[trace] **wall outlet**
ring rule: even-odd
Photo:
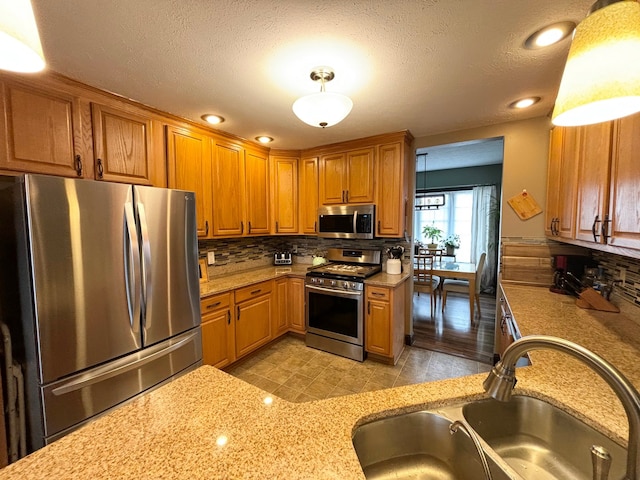
[[[292,247],[292,252],[293,254],[297,254],[298,252],[298,246],[295,244],[293,244]]]
[[[207,261],[208,265],[214,265],[215,263],[215,253],[214,251],[211,251],[207,252]]]

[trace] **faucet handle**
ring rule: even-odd
[[[590,448],[593,470],[593,480],[607,480],[611,464],[611,456],[607,450],[603,447],[598,445],[594,445]]]

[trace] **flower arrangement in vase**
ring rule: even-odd
[[[457,234],[449,234],[443,241],[443,246],[445,247],[447,255],[454,255],[455,249],[460,247],[460,236]]]

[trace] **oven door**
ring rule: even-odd
[[[307,332],[363,346],[363,291],[355,292],[335,290],[328,288],[311,285],[305,285],[306,297],[305,317]]]

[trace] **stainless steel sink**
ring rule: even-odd
[[[484,471],[478,454],[471,439],[461,431],[451,435],[449,428],[453,421],[434,412],[422,411],[377,420],[357,427],[353,437],[353,444],[367,479],[397,479],[478,480],[484,478]],[[489,466],[494,480],[501,480],[509,478],[492,459],[487,458]]]
[[[579,479],[592,480],[592,464],[590,452],[591,445],[601,445],[608,450],[612,458],[612,463],[609,478],[614,479],[625,476],[626,458],[626,450],[622,447],[591,427],[560,409],[542,400],[525,396],[514,396],[509,402],[500,402],[492,399],[479,401],[466,404],[462,407],[463,416],[471,426],[489,446],[519,474],[526,479],[546,480],[551,479]]]

